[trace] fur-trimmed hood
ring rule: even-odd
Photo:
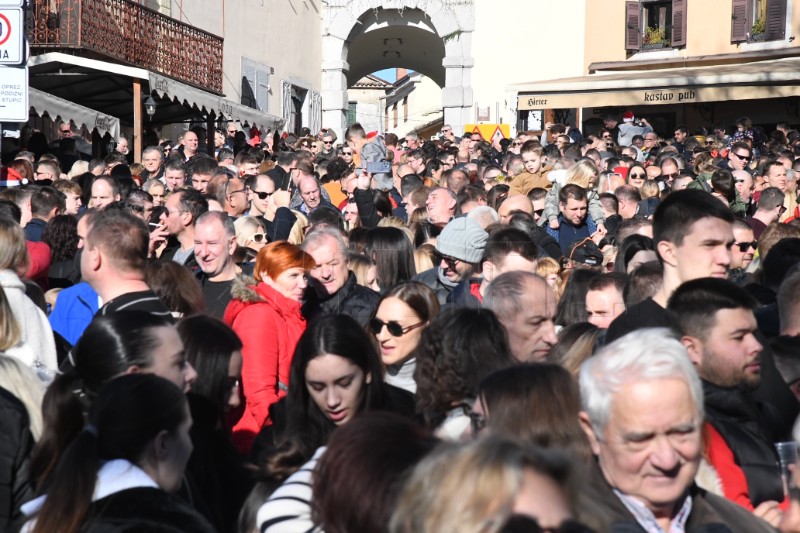
[[[300,302],[287,298],[265,282],[259,282],[252,276],[240,274],[234,280],[231,290],[232,299],[226,310],[224,321],[230,325],[243,310],[253,305],[265,304],[274,310],[277,314],[285,319],[305,321],[302,316]]]

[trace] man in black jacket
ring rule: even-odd
[[[313,291],[307,291],[308,297],[304,306],[307,312],[325,314],[344,314],[352,317],[365,327],[376,308],[380,299],[380,295],[368,288],[357,284],[355,275],[348,268],[347,246],[339,230],[330,226],[315,226],[300,246],[315,259],[316,265],[310,272]]]
[[[771,354],[765,352],[757,336],[757,323],[753,312],[757,303],[746,291],[730,281],[711,278],[702,278],[685,283],[676,290],[669,300],[668,315],[703,383],[706,420],[709,425],[708,460],[716,469],[728,497],[737,492],[736,502],[752,508],[774,505],[784,500],[784,488],[774,442],[784,440],[786,435],[780,435],[780,415],[773,405],[757,402],[752,392],[761,386],[789,389],[776,372]],[[747,487],[736,487],[736,478],[741,479],[743,474]]]

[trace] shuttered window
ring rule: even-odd
[[[347,121],[347,125],[348,127],[358,121],[357,116],[357,102],[348,102]]]
[[[786,33],[787,0],[732,0],[731,21],[731,42],[751,42],[785,40]]]
[[[268,113],[269,82],[270,72],[270,67],[255,61],[246,58],[242,58],[241,85],[241,104]]]
[[[687,38],[687,0],[642,0],[640,1],[627,1],[625,12],[625,49],[634,52],[643,50],[685,46]]]

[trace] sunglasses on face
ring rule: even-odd
[[[734,245],[738,247],[740,252],[743,253],[747,251],[747,250],[751,248],[756,249],[758,244],[758,241],[754,240],[755,241],[745,242],[735,242]]]
[[[674,172],[676,173],[666,174],[662,174],[662,177],[669,179],[673,179],[673,180],[679,177],[680,176],[679,172]]]
[[[751,161],[751,157],[749,156],[743,156],[738,154],[734,152],[730,152],[739,159],[746,162],[750,162]]]
[[[265,241],[266,237],[265,233],[255,233],[251,236],[251,240],[257,243],[262,243],[260,242]]]
[[[631,173],[630,175],[630,179],[646,179],[646,174],[642,173]]]
[[[456,266],[460,261],[459,259],[441,254],[437,252],[434,254],[435,264],[440,265],[444,260],[449,270],[455,270]]]
[[[385,326],[390,334],[395,337],[401,337],[412,330],[423,326],[426,322],[421,322],[410,326],[404,327],[402,325],[395,321],[384,322],[376,317],[370,320],[370,329],[375,336],[380,333]]]
[[[544,209],[536,209],[538,210],[534,210],[534,214],[539,217],[540,217],[543,215]]]
[[[60,133],[65,134],[71,133],[70,132],[70,130],[60,130]]]
[[[254,194],[261,200],[265,200],[275,193],[274,192],[254,191],[250,191]]]
[[[522,143],[516,142],[515,142],[510,145],[516,147],[522,146]]]
[[[322,141],[324,145],[329,145],[333,144],[333,141]]]
[[[353,155],[353,152],[342,152],[342,155],[351,156]]]

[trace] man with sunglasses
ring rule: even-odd
[[[779,189],[774,187],[769,187],[760,192],[758,199],[757,208],[754,214],[750,217],[745,218],[745,222],[753,229],[755,240],[760,239],[761,235],[768,225],[776,221],[785,211],[784,203],[785,199],[785,193]]]
[[[743,286],[750,279],[746,271],[747,268],[753,260],[758,244],[755,238],[753,230],[747,223],[739,219],[735,219],[732,226],[735,241],[732,248],[732,253],[729,278],[733,282]]]
[[[745,170],[752,159],[752,151],[749,145],[743,142],[735,142],[732,146],[728,155],[728,159],[721,166],[727,166],[729,170]]]
[[[441,305],[447,303],[449,294],[462,282],[471,278],[475,273],[479,274],[485,246],[488,236],[478,223],[467,217],[462,216],[454,219],[447,224],[437,238],[435,249],[434,267],[415,276],[413,280],[423,283],[435,291]]]

